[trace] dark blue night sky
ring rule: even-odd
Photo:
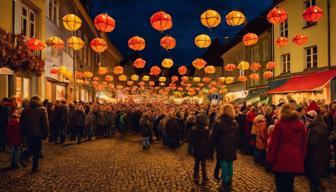
[[[203,54],[207,50],[197,48],[194,44],[194,37],[202,33],[208,34],[212,39],[219,38],[223,44],[225,36],[232,36],[239,31],[241,27],[232,28],[227,26],[225,20],[226,14],[232,10],[240,10],[246,15],[248,22],[271,6],[273,0],[93,0],[93,8],[91,12],[93,17],[99,13],[106,12],[116,20],[116,29],[109,34],[111,41],[120,51],[125,58],[135,52],[129,49],[127,43],[129,38],[136,35],[143,37],[146,41],[146,49],[138,54],[146,60],[148,65],[160,65],[162,60],[166,57],[173,58],[176,65],[190,65],[193,60]],[[151,15],[160,10],[162,10],[170,14],[173,19],[173,29],[160,33],[152,28],[149,21]],[[221,13],[222,21],[221,25],[211,30],[201,25],[200,16],[206,9],[213,9]],[[167,34],[176,38],[177,42],[176,48],[167,52],[160,45],[160,38]]]

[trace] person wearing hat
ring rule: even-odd
[[[305,166],[306,176],[308,177],[310,185],[310,191],[313,192],[321,191],[325,191],[325,190],[321,183],[320,178],[326,175],[328,168],[328,160],[329,162],[328,153],[329,146],[328,137],[328,129],[325,124],[322,115],[317,114],[316,110],[309,110],[305,116],[307,127],[308,134],[307,143],[307,151],[305,161]]]

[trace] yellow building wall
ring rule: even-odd
[[[234,46],[229,50],[222,55],[222,57],[224,65],[225,67],[225,65],[230,63],[238,65],[242,60],[246,60],[247,56],[246,55],[246,46],[241,42]],[[232,72],[224,72],[224,76],[231,76],[235,77],[235,81],[238,76],[239,72],[240,71],[236,70]],[[239,55],[240,53],[241,55],[241,59],[238,59]]]
[[[330,10],[330,14],[331,38],[331,66],[336,66],[336,1],[334,0],[330,0],[331,5]]]
[[[8,32],[12,32],[12,10],[13,4],[11,0],[4,0],[0,1],[0,27],[4,29],[4,30]]]
[[[288,45],[282,48],[275,46],[274,51],[275,60],[278,64],[275,70],[275,76],[279,76],[282,72],[281,59],[281,55],[288,53],[290,53],[291,63],[291,73],[296,73],[304,71],[306,68],[305,47],[309,47],[317,44],[318,52],[318,67],[328,67],[328,56],[327,47],[328,43],[327,32],[327,19],[326,15],[327,5],[327,0],[316,0],[317,6],[323,9],[325,14],[317,24],[308,28],[304,28],[305,24],[302,14],[305,8],[304,0],[286,0],[282,2],[277,6],[286,10],[288,14],[288,29],[289,35],[288,37],[289,41]],[[292,42],[292,38],[298,34],[303,34],[308,37],[308,41],[305,45],[301,46],[296,45]],[[280,35],[280,25],[274,25],[274,39],[276,40]]]

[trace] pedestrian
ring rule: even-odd
[[[329,158],[328,154],[329,150],[328,129],[323,120],[323,115],[317,115],[316,111],[312,110],[307,112],[305,116],[307,122],[308,138],[307,144],[308,142],[307,152],[305,160],[305,166],[306,174],[309,180],[310,186],[310,191],[313,192],[325,191],[325,186],[324,188],[319,178],[326,176],[328,169]]]
[[[0,110],[0,145],[0,150],[3,151],[5,150],[6,145],[6,141],[5,134],[7,125],[8,126],[11,110],[10,103],[10,99],[6,97],[4,98],[3,98],[1,103]]]
[[[85,126],[87,130],[88,134],[88,140],[90,141],[94,135],[94,131],[95,123],[96,118],[92,109],[86,114],[85,119]]]
[[[47,103],[46,106],[48,115],[49,127],[49,131],[50,135],[49,138],[49,142],[54,142],[55,140],[56,135],[55,134],[55,129],[54,112],[55,107],[54,104],[51,102]]]
[[[41,100],[39,96],[33,96],[30,101],[30,107],[23,110],[21,115],[20,122],[20,129],[22,134],[25,138],[27,142],[28,146],[27,150],[23,151],[20,157],[20,163],[24,166],[30,156],[33,156],[32,167],[32,173],[37,172],[38,170],[38,162],[39,156],[42,146],[41,140],[45,140],[48,136],[49,124],[48,120],[47,111],[42,105]]]
[[[60,138],[60,143],[64,144],[66,137],[67,128],[69,125],[69,109],[67,105],[65,100],[61,100],[63,101],[56,101],[56,103],[54,111],[55,131],[55,143],[59,142],[58,141],[58,138]]]
[[[150,138],[152,130],[151,129],[150,122],[149,118],[150,118],[148,113],[144,113],[141,118],[141,127],[143,139],[143,149],[148,149],[150,146]]]
[[[14,110],[11,115],[6,131],[6,138],[7,144],[10,148],[11,146],[11,167],[15,169],[18,168],[18,162],[20,150],[20,146],[22,145],[23,141],[22,136],[19,125],[19,115],[18,110]]]
[[[80,144],[81,144],[81,139],[83,136],[84,129],[85,125],[85,114],[84,109],[82,105],[78,105],[75,110],[72,117],[73,123],[73,127],[75,131],[77,139],[77,143]]]
[[[256,162],[262,166],[264,166],[265,161],[266,149],[267,148],[268,132],[267,134],[268,129],[266,119],[264,115],[259,115],[255,118],[254,122],[254,126],[256,129]]]
[[[185,133],[186,131],[185,136],[186,134],[185,138],[187,139],[188,145],[188,154],[193,154],[193,148],[189,141],[191,131],[194,126],[195,126],[196,122],[196,117],[192,112],[187,118],[186,123]]]
[[[278,192],[293,192],[293,187],[295,176],[304,172],[304,158],[306,150],[306,135],[305,126],[295,110],[291,108],[291,106],[285,103],[281,108],[279,121],[276,124],[270,138],[269,143],[266,154],[266,161],[270,166],[275,175],[276,188]]]
[[[201,164],[202,176],[202,185],[206,184],[208,180],[206,169],[206,160],[209,156],[210,150],[210,142],[208,124],[209,124],[209,120],[206,114],[200,114],[196,116],[196,123],[194,127],[192,128],[189,141],[191,146],[193,149],[193,155],[195,164],[194,165],[194,182],[199,185],[199,167]]]
[[[221,114],[215,122],[213,127],[213,131],[211,137],[213,145],[214,144],[216,152],[217,161],[219,161],[221,166],[222,174],[222,189],[225,191],[231,191],[232,185],[233,167],[233,163],[237,158],[237,151],[239,143],[239,131],[237,122],[235,120],[235,111],[232,105],[228,104],[223,106]]]

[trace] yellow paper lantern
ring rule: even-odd
[[[204,70],[206,72],[204,73],[210,74],[214,74],[216,72],[216,68],[214,66],[210,65],[208,66],[206,66]]]
[[[127,81],[127,76],[125,75],[121,75],[118,77],[119,81]]]
[[[149,81],[150,77],[147,75],[146,75],[142,77],[142,81],[146,81],[144,82]]]
[[[203,25],[209,28],[217,27],[221,22],[221,17],[219,13],[217,11],[209,9],[210,10],[205,11],[201,16],[200,18],[202,25]]]
[[[227,77],[225,81],[226,84],[232,84],[234,80],[234,78],[232,77]]]
[[[99,67],[98,69],[98,73],[99,75],[103,75],[107,73],[108,71],[106,67]]]
[[[87,71],[83,73],[83,76],[86,78],[92,78],[93,77],[93,73],[88,71]]]
[[[71,37],[67,40],[68,46],[76,51],[82,49],[84,46],[84,42],[81,38],[73,36],[74,37]]]
[[[67,71],[64,75],[65,77],[69,79],[73,77],[73,73],[71,71]]]
[[[194,77],[193,80],[195,82],[200,82],[201,80],[201,78],[199,77]]]
[[[246,18],[244,14],[242,12],[236,11],[231,11],[230,13],[226,15],[226,21],[229,26],[237,26],[241,25],[245,22]]]
[[[65,75],[67,71],[67,68],[65,66],[61,66],[59,69],[59,73],[63,75]]]
[[[224,83],[226,79],[225,77],[219,77],[218,79],[220,83]]]
[[[117,75],[123,74],[124,70],[122,66],[116,66],[115,68],[114,66],[113,73]]]
[[[63,17],[63,24],[65,28],[66,29],[70,31],[75,31],[79,29],[81,27],[82,21],[79,17],[73,14],[68,14]]]
[[[173,60],[169,58],[165,58],[162,62],[161,65],[165,68],[170,68],[174,65],[174,61]]]
[[[238,65],[238,67],[237,68],[241,70],[248,70],[250,65],[247,61],[241,61]]]
[[[139,76],[135,74],[134,73],[131,77],[131,80],[134,81],[138,81],[139,80]]]
[[[194,42],[197,47],[202,48],[206,48],[210,46],[211,44],[211,39],[208,35],[204,34],[200,34],[202,35],[198,35],[197,38],[196,36]]]
[[[160,77],[159,80],[159,82],[166,82],[166,77]]]

